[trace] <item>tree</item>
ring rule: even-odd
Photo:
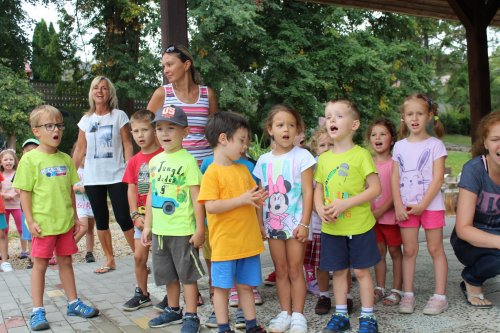
[[[47,27],[46,23],[43,19],[38,23],[36,24],[33,35],[32,46],[33,51],[32,58],[33,79],[38,80],[56,82],[60,80],[63,69],[62,64],[63,57],[60,49],[59,36],[55,30],[52,23]]]
[[[25,35],[24,36],[23,26],[26,14],[22,9],[20,0],[0,0],[0,63],[11,68],[15,71],[24,71],[24,62],[28,59],[30,54],[29,49],[29,43]]]

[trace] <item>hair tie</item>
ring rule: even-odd
[[[429,108],[432,109],[433,102],[431,98],[428,99]]]
[[[439,120],[439,117],[438,116],[434,116],[434,120],[437,121]]]

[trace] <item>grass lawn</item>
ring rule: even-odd
[[[449,134],[451,135],[446,135],[442,138],[443,142],[453,144],[469,147],[471,146],[471,140],[470,136],[461,135],[453,134]]]
[[[451,167],[453,176],[457,176],[461,171],[463,166],[467,161],[471,159],[471,154],[469,153],[453,151],[448,151],[448,157],[446,158],[445,165],[447,167]]]

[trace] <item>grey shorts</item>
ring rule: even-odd
[[[193,284],[205,274],[199,257],[198,250],[193,247],[189,242],[190,236],[162,236],[153,234],[152,241],[152,258],[154,277],[156,285],[160,286],[169,284],[179,280],[182,284]]]

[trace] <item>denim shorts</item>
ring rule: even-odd
[[[233,288],[235,282],[239,284],[247,285],[255,287],[260,285],[262,281],[260,255],[256,255],[251,257],[233,260],[212,262],[211,272],[212,282],[212,286],[225,289]]]

